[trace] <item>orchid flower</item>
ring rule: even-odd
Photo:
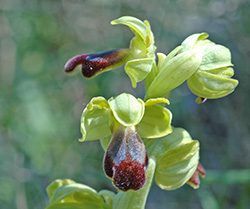
[[[112,25],[121,24],[126,25],[133,31],[135,35],[132,39],[130,43],[130,47],[126,49],[119,49],[111,50],[103,52],[90,54],[84,54],[75,56],[68,61],[65,66],[65,72],[69,73],[73,71],[78,65],[82,65],[82,75],[88,78],[91,78],[103,72],[114,69],[125,63],[125,71],[130,78],[134,88],[136,87],[137,83],[145,79],[150,72],[155,62],[155,55],[154,53],[156,48],[154,45],[154,37],[152,32],[148,21],[143,22],[136,18],[128,16],[124,16],[111,22]]]

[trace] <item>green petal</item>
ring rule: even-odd
[[[139,135],[143,138],[156,138],[165,136],[170,133],[172,132],[171,124],[172,116],[171,112],[166,108],[163,107],[159,105],[153,105],[151,106],[145,106],[145,112],[143,117],[137,128]]]
[[[154,58],[143,58],[141,59],[137,59],[128,61],[125,66],[125,72],[127,73],[131,80],[133,88],[136,88],[137,83],[145,79],[150,72],[151,71],[154,60]]]
[[[90,102],[84,110],[81,117],[81,128],[82,138],[78,141],[83,141],[94,140],[98,139],[111,135],[109,124],[110,111],[109,106],[105,98],[101,97],[94,97]]]
[[[225,76],[220,76],[204,71],[199,71],[192,76],[188,79],[187,83],[190,89],[194,94],[204,98],[213,99],[223,97],[233,92],[237,85],[238,85],[238,81],[234,79],[229,78]]]
[[[113,25],[120,24],[127,25],[134,33],[139,35],[144,41],[146,37],[146,25],[140,20],[134,17],[128,16],[124,16],[112,21],[111,24]]]
[[[193,74],[198,68],[200,64],[201,60],[201,58],[199,54],[194,51],[187,51],[176,56],[167,63],[164,68],[160,71],[151,84],[148,89],[146,93],[145,100],[146,100],[150,98],[163,97],[168,97],[170,91],[175,88],[181,84]]]
[[[143,116],[144,112],[144,103],[141,99],[137,99],[133,96],[129,94],[125,93],[122,94],[114,98],[109,99],[108,104],[109,102],[110,108],[115,118],[118,122],[124,126],[134,126],[138,124],[141,120]]]
[[[186,183],[191,177],[195,171],[199,160],[199,142],[192,140],[190,136],[184,129],[180,128],[174,128],[173,133],[163,138],[155,140],[147,140],[146,145],[148,151],[149,157],[153,157],[156,161],[157,165],[155,176],[155,180],[159,187],[163,189],[170,190],[176,189],[180,187]]]

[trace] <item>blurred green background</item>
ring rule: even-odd
[[[91,97],[101,95],[108,98],[124,91],[142,97],[144,92],[142,83],[136,90],[131,88],[130,82],[122,68],[102,74],[91,80],[82,77],[79,70],[67,76],[64,72],[64,65],[68,59],[77,54],[104,51],[110,49],[127,47],[133,35],[126,26],[111,26],[110,21],[124,15],[129,15],[150,21],[155,37],[158,52],[168,53],[185,39],[190,34],[204,31],[209,33],[212,41],[225,45],[231,50],[235,73],[235,78],[241,82],[234,93],[222,99],[210,100],[200,106],[195,103],[195,96],[190,92],[185,83],[172,93],[169,109],[174,113],[173,125],[183,127],[188,130],[194,139],[198,139],[201,144],[200,159],[207,172],[207,177],[202,180],[200,189],[194,190],[187,185],[175,191],[163,191],[154,184],[148,199],[146,209],[165,208],[171,209],[182,208],[202,209],[233,208],[250,208],[250,125],[249,121],[250,111],[250,70],[250,0],[226,0],[222,1],[208,0],[93,0],[0,0],[0,209],[43,209],[47,204],[46,186],[56,178],[69,178],[97,189],[114,189],[109,179],[105,177],[102,167],[103,151],[98,141],[81,143],[77,140],[80,136],[79,123],[81,112]]]

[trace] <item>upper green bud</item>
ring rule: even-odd
[[[198,53],[202,55],[202,60],[200,65],[198,69],[187,81],[188,86],[192,92],[202,98],[214,99],[226,96],[227,95],[234,91],[239,81],[231,78],[234,74],[234,70],[230,67],[234,65],[231,62],[231,54],[228,48],[221,45],[216,44],[205,38],[208,38],[208,34],[204,33],[194,34],[185,39],[182,44],[183,48],[181,52],[189,51],[190,50],[194,50]]]

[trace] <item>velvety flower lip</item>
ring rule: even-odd
[[[74,70],[78,65],[82,65],[82,73],[84,77],[90,78],[95,76],[103,71],[110,70],[114,68],[118,67],[118,65],[122,65],[126,60],[128,50],[126,49],[114,49],[108,51],[90,54],[84,54],[75,56],[69,60],[68,61],[65,66],[65,72],[69,73],[70,72],[74,71]]]
[[[141,139],[137,133],[135,127],[124,127],[117,130],[113,135],[109,145],[106,152],[104,160],[104,168],[105,172],[108,177],[113,178],[113,182],[116,187],[122,191],[126,191],[130,189],[137,190],[141,188],[144,184],[146,179],[145,175],[145,171],[148,164],[148,156],[146,151],[145,146]]]

